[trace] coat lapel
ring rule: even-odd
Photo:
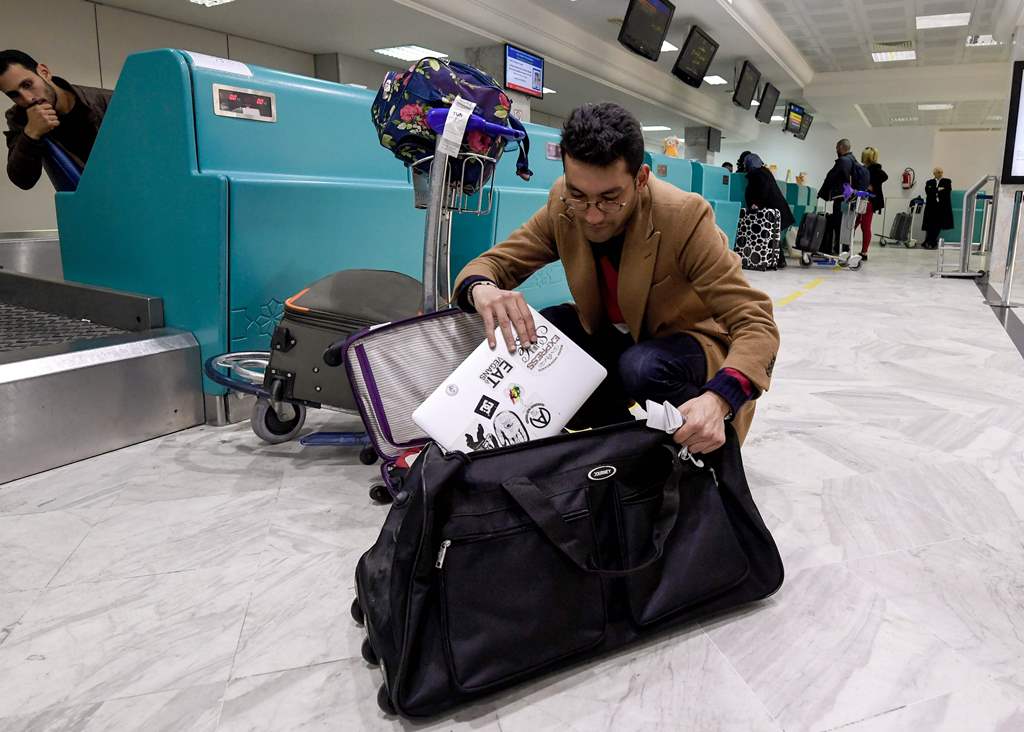
[[[640,341],[644,316],[651,285],[660,242],[661,232],[653,229],[650,185],[641,195],[641,205],[626,231],[619,271],[618,294],[619,305],[634,341]]]
[[[558,218],[559,230],[556,239],[560,259],[563,265],[568,283],[578,310],[583,327],[589,333],[593,333],[601,321],[601,305],[594,258],[591,246],[583,234],[578,222],[565,213],[559,213]]]

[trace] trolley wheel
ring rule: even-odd
[[[251,426],[254,433],[264,441],[271,444],[278,444],[290,441],[296,437],[303,426],[306,415],[306,406],[299,404],[290,405],[295,413],[289,420],[282,420],[275,411],[268,400],[264,398],[258,398],[251,416]]]
[[[850,259],[848,265],[848,269],[852,271],[856,271],[860,269],[863,264],[863,260],[859,257],[855,256]]]
[[[881,247],[886,247],[886,241],[884,240],[880,240],[879,242]]]
[[[376,463],[378,458],[377,454],[373,447],[369,445],[367,445],[360,450],[359,457],[360,462],[365,465],[372,465]]]
[[[364,624],[365,620],[365,616],[358,599],[354,597],[350,610],[351,615],[354,621],[360,626]]]
[[[801,253],[800,260],[800,267],[807,267],[811,266],[811,256],[807,253]]]
[[[379,688],[377,696],[377,703],[379,708],[385,713],[389,715],[396,715],[396,710],[388,695],[386,687],[382,684]]]
[[[365,638],[362,643],[361,648],[361,654],[363,658],[368,664],[375,665],[379,665],[379,658],[373,649],[370,643],[369,638]]]
[[[392,502],[392,497],[390,492],[386,486],[382,484],[374,484],[369,490],[369,497],[375,502],[379,504],[387,504]]]

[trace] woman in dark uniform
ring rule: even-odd
[[[937,249],[940,231],[954,228],[954,222],[951,201],[951,192],[952,188],[950,179],[943,177],[944,173],[943,168],[937,167],[933,170],[933,178],[926,182],[925,193],[926,202],[923,217],[923,228],[927,234],[926,240],[921,247],[932,250]]]

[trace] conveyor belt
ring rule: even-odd
[[[0,352],[14,351],[35,346],[47,346],[125,334],[127,331],[112,327],[53,313],[46,312],[8,303],[0,302]]]

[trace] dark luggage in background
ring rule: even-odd
[[[681,454],[670,436],[635,422],[468,455],[443,452],[432,442],[413,465],[375,543],[357,564],[353,618],[366,624],[363,658],[380,667],[384,678],[377,700],[383,710],[409,717],[432,716],[496,690],[631,643],[661,629],[769,596],[781,586],[784,572],[778,550],[753,501],[745,479],[736,434],[728,424],[726,446],[700,461]]]
[[[778,209],[766,208],[749,210],[742,208],[735,240],[735,251],[740,256],[742,269],[765,271],[778,269],[780,260],[781,214]]]
[[[901,245],[908,248],[910,247],[911,237],[912,215],[908,212],[898,212],[894,218],[891,227],[890,232],[888,236],[880,236],[880,244],[884,247],[890,243]]]
[[[804,217],[799,227],[795,246],[797,250],[813,254],[819,252],[827,226],[827,215],[809,211]]]
[[[379,270],[343,270],[322,278],[286,301],[283,315],[272,336],[270,361],[266,371],[264,386],[281,399],[302,402],[318,408],[324,405],[355,411],[357,406],[344,370],[326,368],[323,357],[328,346],[367,327],[415,316],[423,299],[420,281],[401,273]]]

